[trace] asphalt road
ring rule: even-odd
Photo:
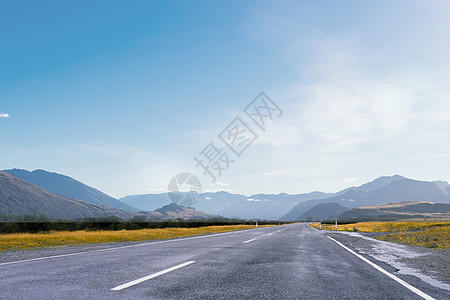
[[[150,242],[131,246],[43,259],[0,264],[0,299],[6,299],[409,299],[419,299],[423,298],[353,254],[326,236],[325,232],[319,232],[304,224],[262,228],[237,232],[182,239]],[[411,277],[400,277],[405,281],[436,299],[445,299],[448,294]],[[392,275],[396,271],[386,265],[378,264]]]

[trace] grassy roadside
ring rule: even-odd
[[[23,250],[50,247],[71,246],[89,244],[121,242],[155,240],[194,236],[215,233],[244,230],[254,228],[254,225],[230,225],[226,226],[211,226],[195,228],[173,228],[151,229],[132,230],[110,231],[58,231],[46,233],[40,233],[32,234],[26,233],[0,234],[0,251]],[[273,225],[258,226],[265,227]]]
[[[377,239],[402,243],[407,244],[439,249],[446,250],[450,250],[450,222],[399,222],[363,222],[351,224],[338,225],[337,231],[341,231],[381,232],[387,234]],[[327,224],[322,224],[322,230],[329,230],[336,231],[335,225]],[[310,226],[319,229],[320,225],[319,223],[314,223]]]

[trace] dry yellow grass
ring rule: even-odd
[[[433,227],[450,226],[450,222],[410,222],[398,221],[396,222],[362,222],[351,224],[346,224],[338,225],[338,231],[351,231],[374,232],[396,232],[401,231],[416,230]],[[335,224],[322,224],[322,230],[331,230],[336,231]],[[314,223],[309,224],[315,228],[319,229],[319,223]]]
[[[361,222],[353,224],[339,225],[337,231],[351,231],[374,232],[386,232],[387,234],[379,239],[432,248],[450,250],[450,222],[423,222],[412,221],[410,222],[402,221],[396,222]],[[336,231],[336,225],[322,224],[322,229]],[[319,223],[310,224],[315,228],[319,229],[320,225]]]
[[[436,227],[426,228],[422,230],[414,231],[405,231],[391,234],[378,238],[384,240],[404,243],[406,244],[422,246],[432,248],[450,250],[450,226],[442,226]]]
[[[0,235],[0,251],[17,250],[25,250],[37,248],[68,246],[87,244],[137,241],[154,240],[193,236],[208,234],[242,230],[254,228],[256,226],[246,225],[231,225],[229,226],[211,226],[195,228],[175,228],[153,229],[132,230],[110,231],[65,231],[31,234],[26,233],[6,234]],[[265,227],[270,225],[268,225],[259,227]]]

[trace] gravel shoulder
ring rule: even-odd
[[[324,233],[363,255],[367,256],[392,267],[392,271],[396,274],[414,276],[431,285],[438,288],[450,291],[450,251],[444,250],[437,250],[377,240],[374,238],[385,234],[381,233],[361,233],[321,231]]]

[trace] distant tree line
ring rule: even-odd
[[[210,219],[195,219],[187,220],[183,219],[169,220],[149,220],[138,217],[128,220],[123,220],[114,216],[102,218],[87,218],[79,220],[50,220],[44,216],[28,216],[14,217],[9,220],[5,216],[0,223],[0,233],[32,233],[56,231],[71,231],[84,230],[88,231],[109,230],[133,230],[155,228],[196,228],[205,226],[224,225],[254,225],[256,221],[222,218],[221,217]],[[274,221],[259,220],[258,225],[274,225],[285,224],[284,222]]]
[[[360,222],[375,222],[394,221],[398,221],[404,219],[404,217],[381,216],[380,216],[377,216],[373,217],[365,217],[349,218],[345,218],[337,219],[338,224],[346,225],[347,224],[352,224]],[[322,220],[321,223],[324,224],[335,224],[336,220],[336,219],[328,219],[326,220]]]
[[[16,221],[19,222],[47,222],[52,220],[48,217],[49,216],[43,215],[32,214],[15,216],[11,215],[0,214],[0,222]]]

